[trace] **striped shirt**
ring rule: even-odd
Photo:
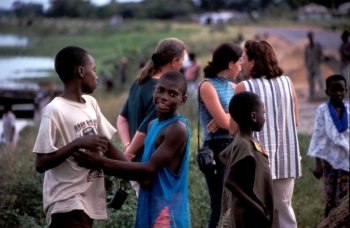
[[[264,103],[266,112],[266,121],[263,129],[259,132],[254,132],[254,135],[264,147],[269,156],[270,167],[273,179],[290,178],[290,177],[297,178],[301,176],[301,167],[299,146],[298,141],[294,108],[295,108],[293,92],[291,82],[288,77],[284,76],[279,77],[268,80],[264,78],[256,78],[245,81],[244,80],[245,90],[256,93]]]

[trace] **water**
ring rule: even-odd
[[[23,46],[27,46],[28,44],[28,38],[24,37],[20,37],[13,35],[1,35],[0,33],[0,46],[2,47],[6,47]]]
[[[50,75],[54,69],[54,59],[47,57],[10,57],[6,58],[4,57],[0,57],[0,70],[1,68],[0,77],[0,88],[23,89],[32,89],[36,90],[40,87],[35,83],[24,82],[20,82],[17,80],[25,78],[46,77]]]
[[[19,56],[7,57],[1,57],[0,53],[0,88],[15,89],[25,89],[38,90],[39,86],[35,83],[25,82],[18,81],[21,79],[28,78],[45,77],[49,76],[54,69],[54,59],[47,57],[23,57]],[[0,47],[23,47],[27,46],[29,42],[27,37],[21,37],[9,34],[0,34]]]

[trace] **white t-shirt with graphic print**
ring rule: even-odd
[[[52,213],[67,212],[78,209],[84,210],[92,219],[107,219],[106,206],[106,202],[103,170],[91,170],[77,166],[71,158],[69,158],[56,167],[46,171],[45,174],[43,187],[44,209],[47,224],[51,224],[51,217]],[[59,97],[55,98],[45,107],[36,141],[33,150],[34,153],[52,153],[77,138],[90,134],[97,134],[106,136],[110,139],[116,133],[116,129],[112,126],[102,114],[96,101],[93,97],[86,95],[82,95],[86,102],[84,104],[75,102]]]

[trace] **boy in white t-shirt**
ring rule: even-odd
[[[71,157],[76,151],[81,150],[97,151],[109,157],[108,149],[112,146],[110,140],[116,130],[106,119],[101,112],[95,98],[82,93],[90,94],[97,88],[97,79],[94,59],[83,48],[68,46],[57,53],[55,60],[55,70],[64,84],[64,89],[62,94],[54,99],[45,107],[33,151],[36,155],[35,167],[38,172],[45,173],[43,190],[44,210],[46,217],[46,221],[50,228],[55,227],[92,227],[93,219],[107,219],[103,170],[91,170],[77,166]],[[128,160],[124,157],[120,157],[121,160]]]

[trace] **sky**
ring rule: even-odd
[[[19,1],[27,3],[31,2],[34,3],[38,3],[43,4],[44,8],[44,10],[48,9],[49,7],[50,0],[19,0]],[[12,4],[17,0],[0,0],[0,8],[7,9],[11,9]],[[90,0],[92,4],[94,4],[98,6],[106,4],[110,2],[110,0]],[[137,2],[142,0],[118,0],[118,2]]]

